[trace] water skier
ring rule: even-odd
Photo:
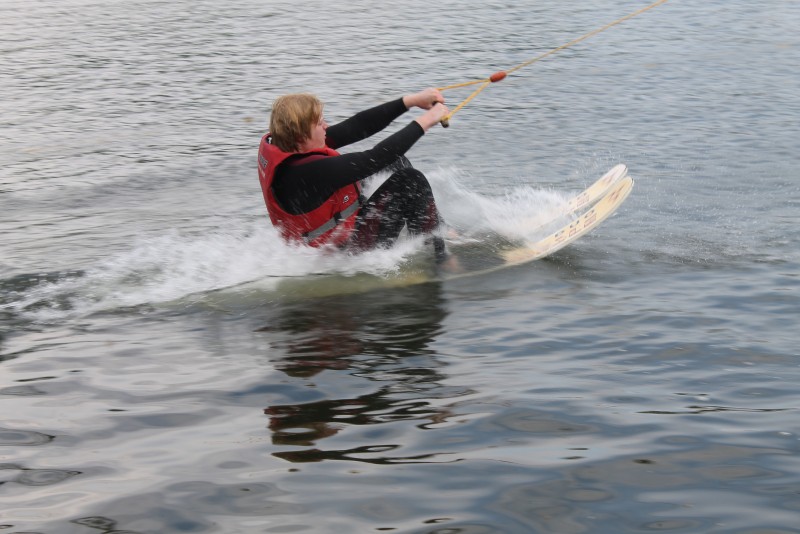
[[[323,116],[323,103],[311,94],[292,94],[279,97],[273,104],[268,133],[261,140],[258,159],[259,178],[270,219],[286,241],[318,247],[330,245],[355,252],[391,246],[405,226],[411,235],[432,234],[442,222],[429,184],[423,173],[413,168],[404,155],[430,128],[438,123],[449,111],[439,90],[429,88],[363,111],[337,124],[329,126]],[[365,139],[381,131],[412,107],[426,110],[403,128],[365,151],[340,154],[337,149]],[[392,175],[367,199],[362,196],[360,182],[382,170],[389,170]],[[438,262],[445,259],[444,243],[440,237],[431,235]]]

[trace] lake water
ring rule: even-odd
[[[447,220],[466,236],[496,233],[516,238],[523,222],[586,186],[617,163],[626,163],[637,184],[621,210],[592,233],[546,260],[470,279],[390,288],[421,247],[412,241],[355,258],[283,246],[266,218],[254,162],[273,98],[287,92],[312,91],[325,101],[328,122],[421,88],[472,80],[521,63],[647,5],[638,0],[437,2],[321,1],[1,0],[0,27],[0,532],[65,534],[132,533],[639,533],[800,533],[800,31],[800,1],[674,0],[519,71],[489,88],[453,117],[450,129],[433,128],[408,155],[429,178]],[[464,89],[446,92],[451,108],[470,93]],[[412,111],[386,130],[393,132],[415,116]]]

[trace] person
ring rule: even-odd
[[[358,252],[392,245],[405,226],[411,235],[430,235],[438,262],[446,257],[443,239],[433,234],[442,222],[430,185],[423,173],[412,167],[404,155],[429,129],[441,121],[449,111],[440,92],[433,87],[365,110],[337,124],[329,126],[323,115],[323,104],[315,95],[303,93],[278,97],[272,106],[269,130],[261,139],[258,156],[259,180],[270,219],[287,242],[319,247],[331,245],[349,251]],[[381,131],[411,108],[421,108],[423,112],[401,129],[367,150],[340,154],[337,149],[368,138]],[[360,182],[385,169],[392,173],[367,200],[362,194]]]

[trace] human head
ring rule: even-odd
[[[316,96],[306,93],[284,95],[277,98],[272,105],[269,130],[272,138],[272,143],[280,149],[286,152],[299,152],[301,144],[309,138],[313,127],[321,120],[323,111],[323,104]]]

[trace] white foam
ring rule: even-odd
[[[318,274],[346,274],[366,273],[379,276],[395,275],[404,261],[424,247],[422,239],[402,239],[391,249],[373,251],[357,255],[284,244],[274,229],[262,220],[245,223],[232,219],[231,226],[200,236],[171,231],[159,236],[137,238],[127,251],[99,260],[78,275],[67,273],[56,281],[44,282],[26,291],[5,307],[45,321],[71,315],[83,315],[103,310],[169,302],[258,280],[260,288],[268,288],[283,279]],[[441,169],[428,174],[444,219],[463,236],[485,235],[488,231],[509,238],[528,238],[538,225],[545,222],[543,215],[565,199],[567,195],[520,185],[491,198],[462,186],[458,169]]]
[[[533,240],[540,236],[539,231],[553,219],[553,213],[566,204],[569,196],[566,192],[544,190],[533,185],[514,185],[492,196],[481,194],[462,185],[461,179],[462,173],[454,169],[430,173],[431,183],[446,221],[462,235],[467,237],[494,234],[513,240]]]

